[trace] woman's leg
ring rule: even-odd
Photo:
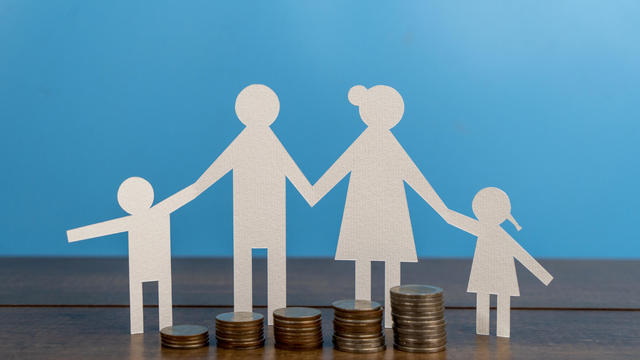
[[[502,295],[498,295],[497,302],[497,337],[510,337],[510,296]]]
[[[489,335],[490,313],[490,295],[482,293],[477,293],[476,318],[476,333],[479,335]]]
[[[359,300],[371,300],[371,261],[357,260],[355,262],[355,298]]]
[[[394,262],[386,261],[385,264],[385,310],[384,308],[385,316],[385,328],[391,328],[392,326],[391,308],[390,301],[390,289],[401,284],[401,262]]]

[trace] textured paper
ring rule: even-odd
[[[246,127],[193,185],[200,194],[233,169],[234,305],[234,311],[252,311],[252,249],[267,248],[268,296],[268,324],[273,324],[273,310],[286,306],[286,184],[287,178],[309,203],[312,198],[311,185],[269,126],[274,122],[278,115],[280,106],[278,97],[273,90],[264,85],[254,84],[243,89],[237,97],[235,107],[238,118]]]
[[[489,323],[490,295],[497,295],[497,337],[510,337],[510,296],[520,296],[514,260],[515,258],[543,283],[547,286],[554,278],[502,228],[501,224],[506,220],[511,221],[519,232],[521,228],[511,214],[511,205],[508,196],[500,189],[493,187],[481,189],[475,196],[472,203],[472,208],[477,220],[452,211],[444,216],[448,223],[478,237],[467,291],[477,295],[476,334],[489,335]]]
[[[196,193],[192,187],[188,187],[171,197],[151,207],[154,199],[154,193],[151,184],[141,177],[131,177],[124,181],[119,188],[117,197],[120,206],[131,215],[67,231],[68,242],[73,242],[128,231],[129,269],[130,303],[130,330],[131,334],[143,333],[143,305],[142,282],[158,281],[159,329],[172,325],[171,249],[170,244],[170,214],[194,198]]]
[[[343,178],[350,173],[350,178],[335,260],[354,260],[356,264],[355,286],[357,299],[369,300],[371,296],[371,280],[370,261],[385,261],[385,309],[390,309],[389,289],[400,284],[400,262],[418,262],[404,185],[404,181],[410,186],[442,217],[448,209],[390,130],[402,119],[405,105],[400,94],[390,86],[378,85],[368,89],[359,85],[349,89],[348,98],[353,105],[358,106],[361,119],[368,127],[326,172],[314,186],[314,202],[322,198]],[[392,327],[390,311],[385,311],[385,327]]]

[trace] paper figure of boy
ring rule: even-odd
[[[391,87],[383,85],[374,86],[368,89],[361,85],[350,88],[347,99],[358,108],[361,119],[367,126],[364,131],[313,186],[314,202],[320,199],[351,172],[335,260],[355,260],[355,299],[371,300],[371,261],[385,261],[385,327],[392,327],[389,293],[390,288],[401,284],[401,262],[418,262],[405,188],[405,182],[441,216],[449,210],[390,130],[403,118],[404,103],[401,95]]]
[[[548,285],[554,278],[502,228],[501,224],[506,220],[512,222],[518,231],[522,229],[511,214],[511,205],[507,194],[495,187],[481,189],[475,196],[472,203],[472,208],[477,220],[455,212],[451,211],[444,217],[448,223],[478,237],[468,285],[468,292],[477,294],[476,319],[476,333],[482,335],[489,335],[490,295],[497,295],[497,337],[510,337],[510,296],[520,296],[514,259],[518,260],[522,264],[544,284]]]
[[[311,185],[270,127],[279,114],[280,103],[276,93],[266,85],[254,84],[244,88],[236,98],[235,109],[238,119],[246,126],[242,131],[193,185],[199,195],[232,170],[233,178],[233,227],[234,311],[252,311],[252,249],[267,248],[268,304],[268,324],[273,325],[273,310],[286,306],[286,180],[288,179],[309,203],[313,197]]]
[[[172,325],[171,249],[170,244],[170,214],[196,197],[195,191],[189,187],[153,206],[154,194],[151,184],[145,179],[138,177],[132,177],[125,180],[120,186],[117,195],[120,206],[131,215],[67,231],[68,242],[73,242],[123,232],[128,232],[130,314],[130,328],[131,334],[144,333],[142,282],[158,281],[159,329]]]

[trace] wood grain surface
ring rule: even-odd
[[[239,359],[501,359],[639,359],[640,350],[640,261],[568,260],[541,261],[556,278],[547,289],[520,268],[521,297],[513,300],[512,321],[511,339],[475,335],[475,315],[473,297],[465,293],[470,259],[428,259],[403,266],[403,282],[434,284],[445,288],[448,351],[430,355],[406,353],[391,349],[392,331],[387,331],[388,350],[379,354],[357,355],[334,351],[331,345],[333,311],[326,307],[335,299],[353,297],[353,264],[325,259],[289,259],[288,264],[289,304],[316,306],[322,309],[325,344],[322,350],[295,352],[274,349],[270,328],[266,348],[249,351],[217,349],[214,340],[209,347],[195,350],[172,350],[162,348],[159,343],[155,285],[145,284],[145,334],[130,336],[129,331],[127,259],[0,258],[0,359]],[[174,322],[207,325],[213,338],[215,314],[231,311],[232,295],[231,259],[174,259]],[[265,313],[266,279],[264,260],[256,258],[254,282],[256,311]],[[374,297],[382,300],[383,277],[381,264],[374,264]],[[495,312],[492,312],[491,332],[495,335]]]

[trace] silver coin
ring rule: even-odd
[[[257,313],[251,312],[226,312],[228,313],[223,313],[216,316],[216,324],[217,323],[227,326],[249,326],[262,323],[264,319],[263,315]]]
[[[375,312],[379,311],[382,307],[382,305],[374,301],[362,300],[353,300],[349,299],[347,300],[339,300],[332,303],[332,307],[340,311],[349,312]]]
[[[443,292],[443,289],[439,287],[427,285],[419,285],[410,284],[406,285],[393,286],[390,290],[390,294],[395,296],[414,297],[427,297],[442,296]]]

